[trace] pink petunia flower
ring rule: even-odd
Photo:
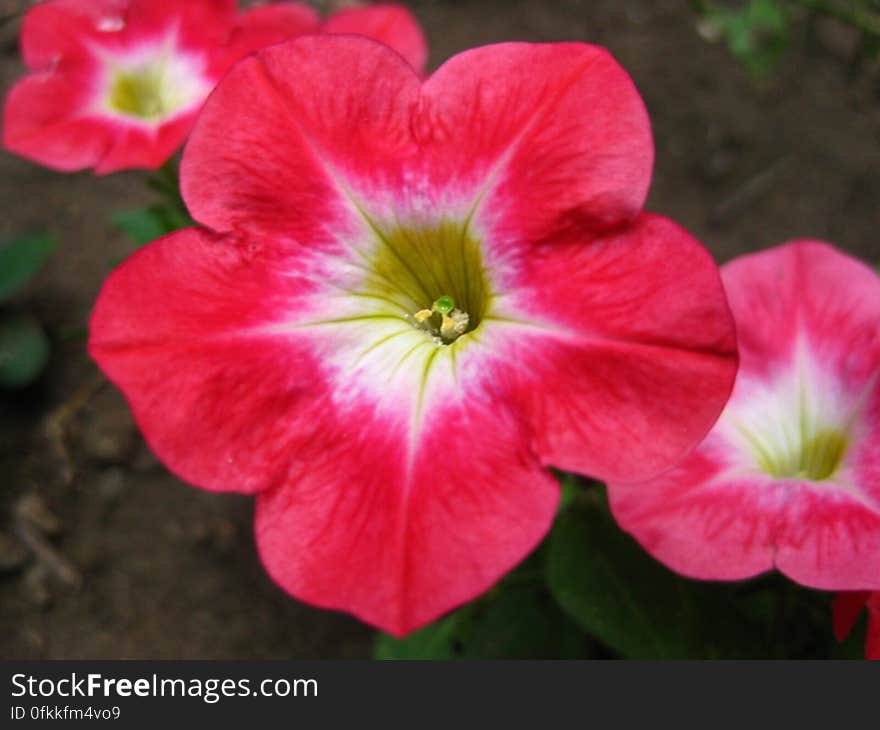
[[[206,489],[257,493],[256,536],[261,558],[275,580],[296,597],[319,606],[342,609],[395,634],[403,634],[483,592],[534,548],[552,523],[560,491],[548,465],[617,480],[647,478],[685,456],[708,431],[729,395],[736,371],[735,332],[716,266],[699,243],[671,221],[642,212],[654,153],[646,113],[632,82],[604,50],[583,44],[505,44],[474,49],[454,57],[425,82],[389,48],[363,38],[323,36],[273,46],[242,62],[217,86],[183,154],[182,190],[193,217],[209,228],[180,231],[141,250],[112,274],[100,295],[91,324],[90,353],[127,396],[144,434],[159,457],[180,477]]]
[[[182,145],[209,93],[233,63],[261,47],[309,33],[355,33],[371,36],[394,47],[421,71],[426,61],[427,50],[421,30],[409,11],[398,5],[388,5],[354,8],[339,12],[323,23],[312,9],[298,2],[255,7],[239,15],[236,0],[49,0],[31,8],[25,16],[21,36],[22,55],[30,73],[10,90],[4,110],[3,144],[9,150],[58,171],[73,171],[93,167],[98,175],[131,168],[157,169]]]
[[[880,592],[844,592],[837,595],[833,603],[833,625],[835,635],[838,641],[842,641],[849,635],[856,623],[863,609],[868,609],[868,627],[865,648],[865,658],[871,660],[880,660]]]
[[[814,588],[834,590],[880,590],[880,280],[869,267],[820,242],[798,241],[758,254],[741,257],[723,267],[722,275],[737,325],[741,363],[733,395],[717,425],[693,455],[675,469],[643,485],[608,485],[614,517],[655,557],[674,570],[694,578],[731,580],[750,577],[775,567],[794,581]]]

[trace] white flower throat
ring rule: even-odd
[[[799,479],[816,482],[832,481],[840,472],[852,440],[854,425],[858,412],[858,404],[844,394],[833,378],[826,377],[802,345],[798,350],[793,368],[771,383],[756,380],[737,382],[736,390],[719,423],[723,436],[735,446],[752,468],[777,479]]]

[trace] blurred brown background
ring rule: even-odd
[[[14,395],[0,394],[0,658],[341,658],[369,656],[373,633],[348,617],[314,610],[287,597],[268,580],[258,562],[252,541],[251,499],[207,494],[181,484],[157,463],[138,436],[122,398],[101,380],[86,356],[81,332],[104,276],[134,248],[108,221],[114,211],[135,208],[151,201],[140,174],[64,176],[0,152],[0,236],[47,228],[61,240],[59,249],[23,301],[46,322],[56,344],[49,370],[37,385]],[[880,197],[880,99],[876,69],[851,67],[856,39],[849,27],[824,19],[794,37],[778,71],[764,80],[753,80],[722,45],[709,43],[697,32],[697,17],[685,0],[561,0],[550,3],[509,0],[418,0],[410,3],[430,40],[432,67],[467,47],[504,40],[583,40],[607,46],[635,79],[652,116],[658,156],[649,208],[671,216],[693,231],[720,261],[798,237],[824,238],[873,263],[880,261],[878,201]],[[13,18],[0,27],[0,69],[4,91],[22,70],[17,53],[18,21]],[[0,0],[0,17],[13,14],[27,3]]]

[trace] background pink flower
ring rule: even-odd
[[[71,171],[93,167],[98,175],[131,168],[157,169],[182,145],[206,97],[234,62],[263,46],[308,33],[361,33],[392,45],[421,70],[428,54],[421,30],[412,15],[402,7],[391,5],[357,8],[338,13],[323,24],[313,10],[297,2],[254,8],[239,15],[236,0],[49,0],[30,9],[25,17],[21,37],[22,53],[30,73],[10,91],[4,111],[3,145],[9,150],[59,171]]]
[[[726,265],[721,272],[737,325],[741,363],[734,392],[717,425],[693,455],[675,469],[647,483],[635,485],[610,484],[609,494],[615,518],[655,557],[682,574],[702,579],[740,579],[775,568],[799,583],[824,590],[880,589],[880,280],[870,268],[823,243],[800,240],[763,253],[742,257]]]

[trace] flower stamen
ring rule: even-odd
[[[467,331],[470,320],[469,314],[456,308],[454,299],[447,294],[436,299],[431,309],[422,309],[412,315],[417,327],[424,330],[443,344],[451,344]]]

